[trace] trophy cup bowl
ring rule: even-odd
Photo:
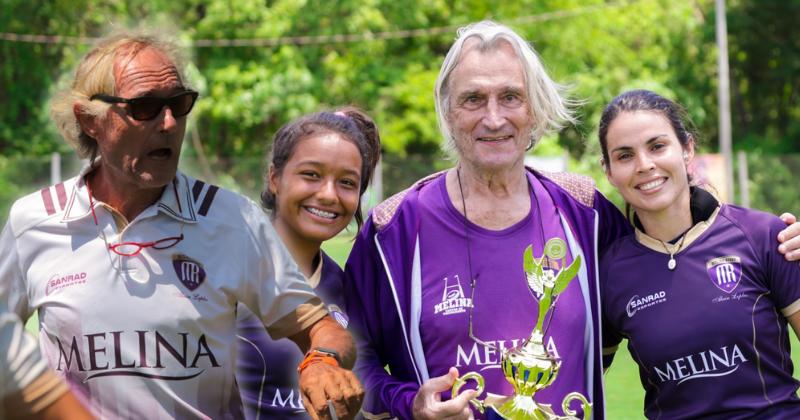
[[[521,395],[532,395],[536,392],[550,385],[556,378],[562,362],[546,352],[543,345],[543,336],[535,331],[533,335],[524,341],[521,346],[505,351],[501,359],[501,366],[506,378],[513,386],[516,394]]]
[[[562,362],[548,353],[544,348],[542,340],[543,336],[535,330],[533,335],[527,339],[519,346],[510,349],[504,349],[501,359],[501,366],[506,378],[514,388],[514,396],[503,398],[501,402],[487,403],[476,398],[470,402],[482,413],[488,411],[487,417],[498,417],[509,420],[538,419],[536,420],[566,419],[571,417],[560,417],[546,404],[539,404],[534,401],[533,396],[536,392],[550,385],[556,378]],[[452,395],[457,395],[462,386],[470,379],[477,381],[477,394],[482,393],[484,388],[484,378],[476,372],[470,372],[458,378],[453,386]],[[574,416],[575,412],[568,412],[566,407],[565,412]],[[565,398],[565,407],[569,401]]]

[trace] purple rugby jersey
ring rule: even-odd
[[[310,419],[303,405],[297,382],[297,368],[304,356],[298,346],[288,338],[273,340],[266,331],[262,322],[243,305],[239,305],[237,320],[237,354],[236,377],[244,407],[245,418],[249,420],[264,419]],[[341,308],[341,293],[343,272],[336,262],[322,252],[322,264],[319,284],[314,288],[314,292],[324,301],[331,316],[341,324],[347,327],[347,318]]]
[[[745,418],[800,419],[800,401],[797,397],[798,381],[793,378],[786,317],[800,309],[800,265],[786,261],[777,251],[776,235],[785,226],[776,216],[724,204],[708,221],[698,223],[687,233],[686,244],[675,256],[677,266],[673,272],[667,268],[668,255],[657,241],[641,232],[617,241],[603,257],[601,265],[603,315],[606,322],[603,330],[606,353],[610,353],[626,337],[631,354],[640,367],[640,377],[646,392],[644,410],[647,418],[697,418],[734,419]]]
[[[544,246],[543,235],[548,239],[557,237],[566,240],[557,211],[547,192],[535,177],[528,176],[540,206],[534,204],[528,216],[512,226],[499,231],[485,229],[466,220],[454,207],[447,194],[445,176],[434,181],[420,191],[421,213],[420,237],[421,271],[421,307],[420,334],[430,377],[444,375],[452,365],[462,374],[472,371],[479,372],[486,380],[486,392],[511,396],[513,388],[503,375],[500,365],[501,349],[515,346],[530,335],[536,322],[538,300],[529,292],[523,266],[523,252],[532,243],[535,257],[542,255]],[[577,278],[558,298],[555,314],[545,337],[546,347],[564,361],[555,383],[535,396],[538,402],[552,405],[555,411],[561,415],[561,402],[568,393],[576,391],[586,395],[587,377],[584,366],[588,351],[584,343],[586,309]],[[469,305],[473,305],[473,332],[477,338],[495,345],[497,350],[480,345],[468,336]],[[470,276],[466,247],[469,242],[473,273],[477,280],[473,303],[469,300],[471,295]],[[465,222],[469,232],[469,240],[465,238]],[[572,256],[567,253],[567,264],[572,263]]]

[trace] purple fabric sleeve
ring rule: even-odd
[[[603,350],[617,346],[621,343],[624,337],[617,329],[613,327],[613,323],[608,319],[606,309],[601,305],[602,330],[601,343],[601,347]],[[613,244],[605,250],[605,255],[600,261],[600,267],[599,274],[601,281],[605,280],[605,283],[601,284],[600,290],[601,294],[601,304],[608,301],[606,293],[608,285],[611,281],[609,277],[608,264],[606,257],[613,254],[613,248],[617,245]],[[606,355],[604,352],[602,359],[604,369],[608,368],[612,365],[615,353]]]
[[[598,236],[598,255],[602,256],[605,251],[618,239],[623,237],[633,232],[631,225],[617,207],[607,199],[597,190],[595,194],[594,208],[598,211],[600,222]],[[603,278],[601,274],[600,283],[602,284]]]
[[[380,265],[382,260],[374,242],[376,230],[370,217],[356,239],[345,268],[346,278],[344,286],[345,308],[350,320],[350,326],[355,335],[358,346],[358,357],[354,370],[365,387],[366,393],[362,409],[373,414],[379,414],[388,411],[394,416],[401,418],[411,418],[411,409],[414,397],[419,387],[417,382],[403,380],[401,375],[390,375],[384,367],[390,363],[387,353],[399,352],[403,334],[398,330],[387,329],[397,339],[398,347],[389,349],[383,348],[384,339],[383,335],[385,322],[382,317],[396,316],[396,312],[390,309],[380,311],[381,287],[387,288],[388,280],[384,271]]]
[[[604,197],[600,192],[596,190],[594,208],[598,211],[600,223],[598,234],[598,249],[599,277],[601,304],[604,300],[603,292],[608,273],[601,257],[612,248],[616,241],[632,233],[632,226],[614,204]],[[601,323],[602,327],[601,342],[601,349],[612,347],[620,344],[623,338],[621,334],[610,326],[603,310],[601,308]],[[613,362],[614,354],[607,355],[603,354],[602,359],[603,369],[608,368]]]
[[[374,414],[378,414],[387,410],[395,417],[402,419],[412,419],[412,407],[414,398],[419,389],[419,385],[415,382],[407,382],[390,375],[382,365],[370,346],[359,346],[358,364],[356,370],[357,374],[364,384],[365,388],[370,395],[363,404],[363,409]],[[371,402],[369,397],[374,398]]]
[[[777,309],[781,310],[800,300],[800,266],[795,262],[788,262],[778,250],[777,234],[787,226],[783,221],[771,214],[729,205],[725,209],[724,216],[730,215],[729,220],[738,225],[745,234],[756,252],[762,258],[761,265],[765,271],[763,278],[766,282],[765,287],[771,291],[771,298],[775,303]],[[747,220],[746,224],[740,222]]]

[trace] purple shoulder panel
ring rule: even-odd
[[[551,180],[565,190],[575,199],[588,207],[593,207],[596,188],[594,180],[587,176],[565,172],[550,172],[538,171],[543,175]]]
[[[380,230],[391,221],[409,191],[417,189],[434,179],[445,174],[447,170],[445,170],[427,176],[415,182],[413,185],[406,189],[397,193],[383,201],[372,210],[372,218],[378,230]]]

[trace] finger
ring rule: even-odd
[[[788,225],[795,223],[797,220],[796,216],[791,213],[786,212],[788,213],[782,213],[780,217],[782,221]]]
[[[319,420],[319,418],[310,402],[310,398],[306,394],[301,391],[302,395],[301,397],[301,401],[304,407],[312,420]]]
[[[426,388],[431,391],[436,393],[440,393],[451,389],[454,383],[458,376],[458,371],[455,367],[451,367],[447,374],[429,379],[424,385],[423,383],[423,388]]]
[[[349,418],[353,417],[353,413],[351,413],[345,399],[340,397],[336,399],[332,398],[328,400],[328,406],[331,408],[327,410],[330,411],[330,409],[335,411],[336,416],[339,418]]]
[[[778,235],[778,241],[784,244],[788,240],[792,239],[800,234],[800,223],[795,222],[790,225],[782,230]]]
[[[787,260],[792,261],[797,260],[797,254],[800,253],[800,236],[796,236],[787,240],[783,243],[779,245],[778,250],[784,255]]]
[[[347,406],[349,413],[355,415],[360,409],[363,398],[364,391],[360,383],[354,374],[350,371],[345,371],[344,382],[347,384],[343,386],[345,402]]]
[[[354,391],[350,387],[350,382],[346,377],[353,374],[349,371],[339,368],[326,366],[324,368],[325,372],[324,381],[321,386],[326,396],[326,413],[330,414],[333,409],[337,417],[344,418],[348,418],[354,416],[353,410],[348,405],[348,400],[349,394]],[[331,413],[330,417],[334,417]]]
[[[331,400],[327,400],[327,408],[328,408],[327,412],[331,419],[334,420],[339,420],[340,417],[334,404]],[[349,413],[343,413],[341,417],[347,419],[352,418],[347,414]]]
[[[800,250],[796,250],[788,252],[784,255],[784,256],[787,261],[800,261]]]
[[[323,372],[313,372],[315,376],[316,381],[301,381],[301,388],[304,394],[304,405],[309,413],[316,413],[316,416],[320,419],[325,419],[329,418],[327,411],[327,396],[325,391],[327,379],[324,374]],[[312,372],[312,367],[308,367],[303,373],[304,374]]]
[[[477,396],[476,390],[467,390],[452,399],[438,404],[437,403],[436,410],[441,416],[462,416],[458,418],[464,418],[465,413],[470,413],[471,411],[469,407],[469,401]]]
[[[415,410],[419,409],[421,413],[429,413],[434,416],[430,418],[438,418],[442,416],[438,412],[437,408],[441,402],[441,393],[451,388],[458,375],[458,369],[451,367],[447,374],[429,379],[420,387],[414,400]]]
[[[447,375],[451,377],[453,383],[459,376],[459,372],[457,368],[455,367],[451,367],[449,370]]]

